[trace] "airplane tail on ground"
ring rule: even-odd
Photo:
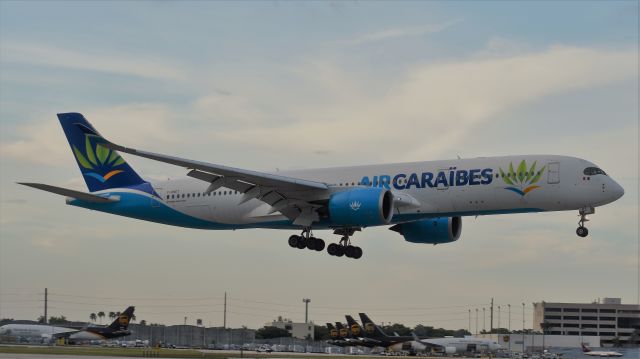
[[[329,331],[330,337],[333,339],[337,339],[338,337],[338,332],[336,328],[330,323],[326,323],[326,325]]]
[[[360,318],[362,323],[362,325],[366,334],[373,337],[387,337],[388,335],[382,331],[382,329],[377,326],[365,313],[359,313]]]
[[[62,113],[57,115],[76,160],[88,188],[92,192],[113,188],[137,186],[146,183],[127,163],[117,152],[101,145],[106,141],[88,121],[79,113]]]
[[[120,313],[117,317],[107,328],[114,331],[127,331],[130,321],[136,307],[130,306],[124,312]]]
[[[346,318],[350,333],[354,336],[361,336],[363,335],[362,331],[362,327],[360,325],[352,316],[346,314],[345,318]]]
[[[340,338],[346,338],[350,336],[348,330],[344,327],[342,323],[338,322],[336,322],[336,327]]]

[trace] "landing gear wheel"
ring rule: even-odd
[[[338,244],[332,243],[327,247],[327,251],[329,255],[334,256],[336,255],[337,251]]]
[[[353,247],[355,248],[355,252],[353,257],[351,258],[357,259],[361,258],[363,254],[363,252],[361,248],[359,247]]]
[[[323,251],[325,247],[325,243],[324,240],[320,239],[321,238],[316,238],[314,249],[317,251]]]
[[[349,245],[345,247],[344,248],[344,252],[347,258],[354,258],[355,256],[356,251],[354,246],[350,245]]]
[[[576,233],[579,237],[584,237],[588,236],[588,229],[586,228],[587,227],[581,226],[577,228]]]
[[[336,245],[335,252],[335,256],[339,257],[343,257],[341,256],[345,255],[345,247],[341,245]]]
[[[309,237],[307,240],[307,248],[310,250],[315,250],[318,240],[314,237]]]
[[[295,235],[293,235],[289,237],[288,243],[290,247],[295,248],[296,248],[298,244],[299,236]]]
[[[299,237],[297,244],[297,248],[300,249],[304,249],[307,245],[308,240],[307,239],[303,237]]]

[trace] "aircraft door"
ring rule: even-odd
[[[547,168],[547,176],[548,174],[547,182],[550,184],[558,184],[560,181],[560,166],[559,162],[549,162]]]

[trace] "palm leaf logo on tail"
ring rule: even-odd
[[[87,134],[85,137],[85,151],[84,153],[74,145],[72,145],[74,154],[79,163],[82,167],[90,172],[83,171],[84,175],[94,178],[103,183],[110,179],[112,177],[125,171],[113,168],[125,163],[124,159],[115,151],[102,146],[98,143],[94,146],[91,141],[91,137],[99,138],[97,136]]]
[[[510,186],[504,188],[524,196],[528,193],[541,187],[535,184],[540,180],[546,166],[536,170],[537,161],[534,161],[530,168],[528,168],[525,160],[522,160],[515,171],[512,162],[509,165],[508,172],[505,173],[502,168],[499,168],[499,172],[502,179],[505,184]]]

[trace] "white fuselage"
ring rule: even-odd
[[[105,339],[102,336],[88,331],[79,330],[60,326],[56,326],[39,324],[8,324],[0,327],[0,335],[5,335],[19,337],[32,337],[45,338],[49,339],[54,337],[63,336],[70,338],[68,339],[85,340],[94,340]]]
[[[569,210],[600,206],[614,201],[624,193],[623,189],[611,178],[605,174],[584,175],[585,168],[596,167],[593,163],[578,158],[552,155],[525,155],[377,165],[280,172],[279,175],[327,183],[333,192],[359,187],[388,187],[395,195],[405,194],[416,200],[417,205],[395,208],[392,224],[434,217],[460,216]],[[112,213],[181,226],[214,229],[257,228],[291,228],[296,227],[285,217],[267,204],[255,198],[241,204],[243,194],[223,187],[209,194],[205,193],[209,183],[190,177],[154,182],[152,186],[160,198],[130,189],[113,189],[97,192],[121,196],[132,195],[146,195],[149,212],[119,210],[107,211]],[[154,211],[158,217],[171,215],[159,210],[168,209],[186,217],[174,221],[154,219]],[[331,223],[316,223],[313,228],[332,227]],[[517,169],[522,160],[526,166]],[[509,177],[510,167],[515,177]],[[535,161],[536,167],[529,174]]]

